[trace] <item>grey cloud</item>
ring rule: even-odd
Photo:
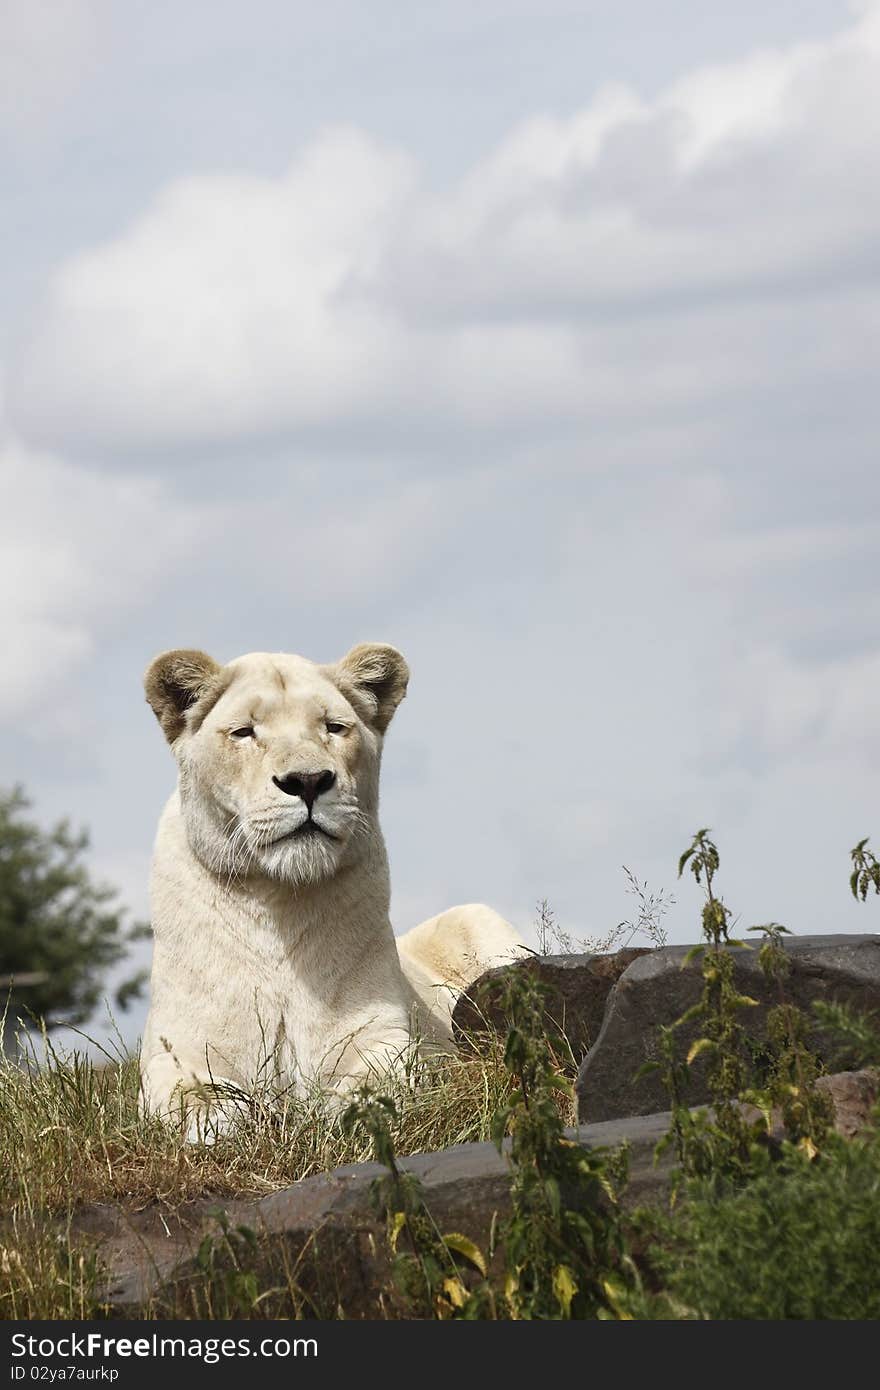
[[[801,331],[804,317],[834,318],[841,300],[873,276],[880,207],[869,173],[880,125],[880,12],[873,8],[835,39],[688,75],[647,103],[624,89],[606,91],[571,119],[528,121],[446,195],[424,188],[407,156],[351,127],[325,132],[303,150],[281,177],[193,176],[167,187],[121,237],[64,263],[9,379],[10,412],[30,437],[120,450],[208,445],[222,440],[366,430],[393,444],[402,424],[412,435],[449,428],[495,429],[500,418],[517,425],[700,408],[706,399],[751,387],[766,372],[796,381],[821,368],[828,345]]]
[[[273,129],[271,154],[216,140],[213,157],[152,172],[99,233],[67,244],[41,324],[25,316],[31,347],[7,362],[18,434],[3,456],[8,497],[4,575],[22,666],[1,683],[3,776],[26,782],[46,820],[66,812],[94,829],[94,861],[142,911],[149,844],[175,769],[139,687],[142,668],[160,648],[201,645],[220,658],[261,647],[332,660],[358,639],[391,640],[407,654],[414,676],[387,743],[383,808],[400,929],[454,901],[485,898],[529,930],[536,900],[546,895],[572,931],[602,931],[630,911],[621,864],[670,889],[678,854],[697,825],[712,824],[722,845],[724,893],[746,923],[775,917],[798,930],[869,929],[868,916],[846,897],[847,850],[876,817],[878,575],[875,348],[879,301],[860,248],[879,211],[862,175],[878,107],[837,38],[819,34],[816,90],[785,96],[782,125],[721,139],[730,76],[705,70],[704,59],[730,56],[706,40],[688,110],[714,91],[718,107],[685,128],[704,143],[675,174],[684,128],[666,108],[674,65],[645,82],[640,110],[614,118],[594,156],[573,158],[560,176],[546,152],[585,145],[584,96],[527,134],[498,131],[502,152],[474,159],[472,140],[441,169],[417,120],[376,140],[350,130],[314,181],[315,218],[288,196],[314,144]],[[669,929],[679,941],[696,934],[699,895],[683,883]],[[199,218],[213,234],[223,308],[217,328]],[[448,44],[472,19],[431,9],[431,23]],[[190,11],[181,20],[182,73],[196,61]],[[620,205],[630,216],[619,241],[595,222]],[[345,175],[368,168],[377,180],[352,194]],[[693,32],[707,33],[709,6],[691,6]],[[228,14],[210,50],[231,52]],[[523,5],[517,19],[543,32],[537,11]],[[596,255],[578,258],[583,233]]]

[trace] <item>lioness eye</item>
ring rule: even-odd
[[[230,732],[230,736],[237,740],[243,740],[254,737],[255,731],[253,726],[243,726]]]
[[[325,726],[328,733],[337,734],[345,732],[346,726],[342,723],[331,721],[325,721]]]

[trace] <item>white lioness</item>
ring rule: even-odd
[[[395,941],[389,921],[389,866],[378,820],[379,767],[384,733],[407,688],[409,671],[401,654],[388,645],[359,645],[335,665],[319,666],[297,655],[252,653],[222,666],[200,651],[181,650],[159,655],[145,674],[145,691],[179,765],[179,784],[160,818],[150,887],[154,944],[150,1007],[142,1047],[143,1100],[148,1109],[168,1113],[221,1081],[247,1089],[270,1069],[273,1082],[301,1091],[314,1084],[344,1092],[372,1075],[401,1066],[415,1032],[436,1044],[451,1039],[451,1014],[457,991],[489,967],[515,957],[523,949],[511,925],[482,904],[451,908]]]

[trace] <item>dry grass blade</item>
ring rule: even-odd
[[[0,1315],[9,1318],[85,1317],[99,1276],[95,1249],[70,1236],[71,1219],[85,1203],[112,1203],[133,1211],[155,1202],[171,1210],[189,1200],[265,1193],[317,1173],[369,1158],[367,1141],[345,1134],[317,1097],[304,1101],[286,1095],[279,1100],[267,1085],[239,1098],[239,1119],[211,1145],[188,1145],[183,1128],[143,1116],[138,1109],[138,1063],[134,1056],[96,1062],[79,1052],[62,1053],[44,1039],[42,1056],[29,1039],[23,1060],[0,1059]],[[417,1083],[395,1094],[399,1113],[394,1139],[400,1155],[489,1139],[491,1117],[505,1096],[509,1084],[499,1044],[467,1055],[443,1057],[422,1069]]]

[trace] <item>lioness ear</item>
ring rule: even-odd
[[[144,684],[146,698],[157,718],[169,743],[173,743],[184,729],[186,711],[215,685],[221,666],[205,653],[197,650],[182,649],[166,652],[155,658],[145,673]]]
[[[384,733],[397,707],[406,694],[410,668],[399,651],[387,644],[360,644],[352,649],[334,668],[341,686],[347,687],[366,710],[367,722],[373,725],[380,733]]]

